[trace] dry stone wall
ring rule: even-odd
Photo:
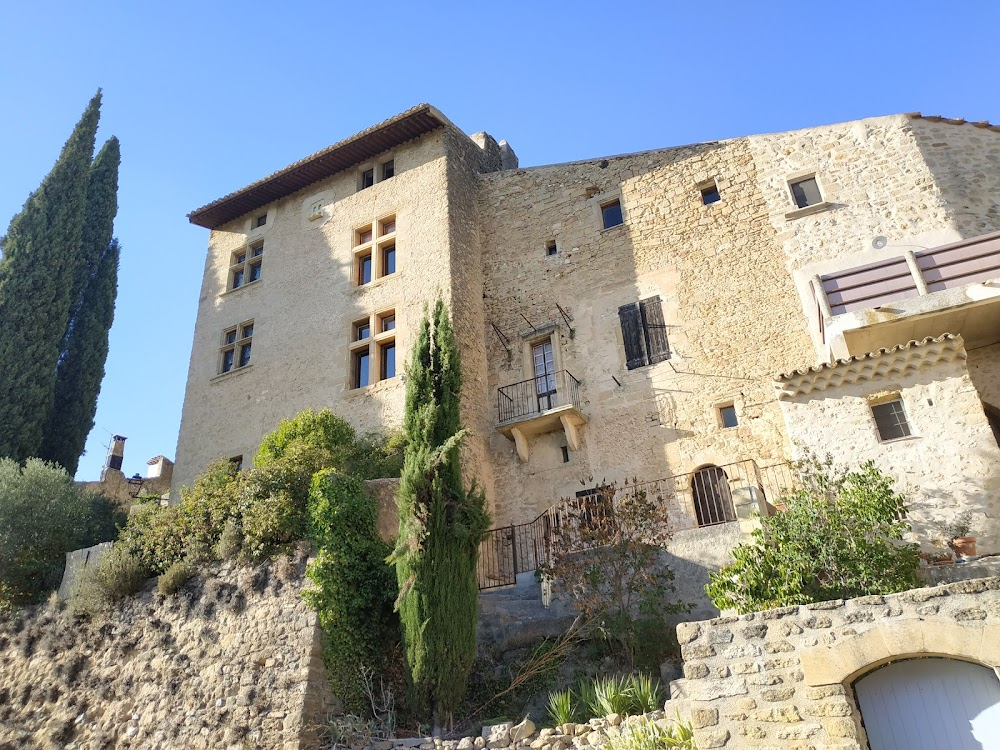
[[[942,656],[976,662],[995,669],[1000,663],[1000,578],[984,578],[913,590],[890,596],[872,596],[775,609],[756,613],[677,625],[677,632],[682,648],[685,678],[672,684],[674,697],[688,701],[697,745],[702,750],[714,748],[767,748],[787,750],[861,750],[868,747],[852,688],[853,682],[874,668],[905,657]]]
[[[232,749],[290,750],[313,747],[314,729],[334,707],[322,661],[320,632],[316,616],[300,597],[306,556],[303,552],[257,568],[238,568],[226,563],[187,583],[174,595],[164,599],[150,590],[125,603],[105,620],[75,620],[64,608],[43,607],[0,623],[0,746],[3,750],[141,748],[145,750]]]

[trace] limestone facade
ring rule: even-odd
[[[805,398],[783,404],[773,385],[775,375],[834,360],[855,345],[818,316],[810,285],[817,276],[941,245],[1000,232],[1000,133],[995,126],[904,115],[539,167],[520,169],[510,147],[483,133],[468,137],[430,106],[422,105],[191,214],[191,220],[211,229],[177,452],[176,491],[215,458],[251,458],[263,434],[300,409],[331,407],[362,431],[390,430],[401,423],[405,384],[403,364],[422,311],[439,295],[450,304],[464,364],[463,418],[473,434],[465,448],[466,472],[486,488],[496,526],[529,522],[558,499],[608,480],[677,478],[689,491],[675,499],[678,536],[700,524],[689,487],[693,471],[751,461],[762,470],[794,457],[793,439],[845,446],[856,443],[858,423],[833,420],[821,431],[796,420],[838,416]],[[930,449],[937,461],[954,464],[984,493],[994,486],[987,406],[1000,409],[999,331],[989,325],[992,286],[983,282],[974,325],[964,288],[947,291],[947,308],[884,324],[874,319],[861,333],[870,340],[889,337],[892,346],[949,333],[965,337],[961,369],[922,370],[920,378],[942,377],[927,386],[962,401],[961,417],[938,406],[920,440],[884,447],[878,458],[887,468]],[[377,324],[385,311],[395,311],[394,331],[372,334],[373,370],[385,336],[396,339],[397,375],[355,388],[352,354],[359,320]],[[393,218],[396,271],[358,284],[359,229]],[[624,320],[639,302],[660,301],[641,334],[666,337],[670,356],[629,369]],[[575,396],[543,419],[537,412],[504,420],[504,398],[536,400],[536,352],[545,372],[560,372],[559,398]],[[222,374],[226,332],[253,321],[252,355],[247,365]],[[263,242],[261,279],[230,291],[233,260]],[[953,477],[925,475],[917,458],[908,459],[907,481],[945,487]],[[814,180],[820,200],[798,209],[791,183]],[[717,564],[696,551],[712,530],[699,528],[699,545],[682,545],[695,568]],[[946,490],[928,519],[944,515],[960,501]],[[985,451],[978,462],[956,460],[972,439]],[[891,379],[869,381],[871,393],[895,387]],[[378,171],[391,158],[395,174],[381,180]],[[422,133],[404,130],[417,121],[430,123]],[[994,510],[983,507],[982,523],[989,524]],[[623,220],[613,225],[616,200]]]

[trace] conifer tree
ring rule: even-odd
[[[438,299],[431,322],[426,316],[422,321],[408,373],[404,427],[407,443],[398,497],[400,532],[393,556],[400,588],[397,604],[402,626],[414,709],[431,713],[436,733],[447,722],[463,696],[475,655],[478,594],[476,572],[479,544],[489,523],[483,493],[474,486],[467,488],[462,479],[458,446],[466,433],[460,426],[459,401],[461,386],[460,358],[445,303]]]
[[[119,256],[119,244],[112,238],[114,218],[117,212],[117,195],[120,148],[118,140],[112,136],[94,159],[87,194],[87,206],[77,272],[73,284],[70,320],[62,343],[52,407],[50,411],[39,456],[63,466],[71,476],[75,473],[94,419],[108,351],[108,337],[114,314]]]
[[[101,98],[100,90],[88,105],[52,169],[35,192],[30,195],[21,212],[13,218],[5,237],[0,242],[0,439],[0,455],[20,461],[37,454],[52,405],[61,346],[70,318],[73,282],[76,275]]]

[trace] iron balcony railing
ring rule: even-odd
[[[798,473],[788,462],[761,468],[751,459],[720,466],[707,466],[697,471],[646,482],[621,484],[613,489],[598,487],[582,492],[576,497],[561,500],[540,514],[533,521],[488,530],[480,546],[477,573],[479,590],[514,585],[518,574],[538,569],[549,562],[553,533],[571,530],[574,523],[588,525],[613,522],[616,506],[638,493],[645,493],[677,510],[668,523],[674,532],[735,521],[739,515],[738,507],[748,505],[753,512],[768,513],[786,497],[802,486]]]
[[[499,388],[497,398],[497,425],[533,418],[545,412],[562,406],[571,405],[579,409],[581,404],[580,397],[580,383],[567,369],[537,376],[530,379]]]

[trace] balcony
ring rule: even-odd
[[[906,251],[879,261],[812,278],[811,288],[822,339],[836,357],[853,356],[947,332],[961,334],[970,348],[1000,342],[1000,232],[963,241],[917,252]]]
[[[588,421],[581,410],[580,383],[567,369],[540,376],[499,388],[497,398],[497,430],[515,443],[519,459],[527,463],[529,456],[528,441],[530,437],[549,432],[560,430],[564,431],[569,449],[579,450],[579,427]]]

